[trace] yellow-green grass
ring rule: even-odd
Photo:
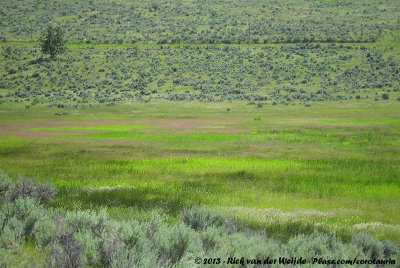
[[[240,103],[159,102],[125,104],[117,107],[100,106],[86,110],[70,109],[67,116],[54,116],[55,111],[39,104],[27,112],[19,105],[1,105],[0,111],[0,159],[0,167],[15,178],[20,174],[51,181],[60,191],[50,205],[70,209],[107,207],[114,217],[130,217],[134,214],[145,215],[154,210],[165,212],[174,220],[182,209],[194,205],[206,206],[237,216],[250,226],[266,228],[273,236],[284,237],[296,232],[315,228],[323,230],[334,229],[345,237],[353,232],[368,231],[381,238],[390,238],[400,242],[400,144],[399,105],[395,102],[369,104],[353,102],[316,104],[309,108],[297,106],[271,106],[260,109]],[[119,119],[109,119],[117,113]],[[225,111],[227,106],[232,107],[230,112]],[[88,120],[85,125],[77,124]]]

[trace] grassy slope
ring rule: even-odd
[[[400,127],[399,107],[397,102],[389,100],[370,104],[351,102],[342,103],[326,102],[307,108],[300,106],[269,106],[259,109],[241,102],[208,104],[193,102],[180,102],[175,105],[163,101],[128,104],[115,107],[101,106],[89,109],[68,109],[69,116],[54,116],[56,110],[37,105],[27,111],[22,104],[1,104],[0,109],[0,150],[1,168],[15,177],[18,173],[48,179],[61,190],[52,205],[70,208],[97,208],[104,205],[117,217],[130,217],[133,212],[145,213],[154,209],[169,213],[172,221],[183,207],[201,204],[243,217],[249,224],[266,226],[271,233],[296,232],[289,222],[311,223],[322,228],[335,228],[342,233],[368,230],[380,237],[385,237],[400,241],[399,165]]]
[[[176,41],[196,43],[196,42],[213,41],[219,43],[223,41],[261,43],[265,41],[298,40],[306,39],[323,40],[330,38],[341,40],[367,40],[371,36],[378,36],[378,28],[386,32],[398,32],[399,3],[395,0],[374,1],[370,0],[334,1],[314,1],[304,0],[264,1],[259,0],[245,1],[221,1],[217,0],[199,1],[190,0],[178,1],[124,1],[111,2],[107,0],[98,0],[78,2],[70,0],[63,1],[41,2],[30,0],[19,1],[5,0],[0,10],[4,19],[1,25],[3,30],[0,35],[8,40],[35,40],[39,37],[41,28],[48,23],[59,24],[67,29],[70,40],[90,41],[99,42],[105,41],[112,42],[131,42],[144,41],[157,42],[161,41],[168,42]]]
[[[39,44],[34,42],[0,42],[3,47],[11,46],[15,49],[14,56],[6,58],[2,51],[0,90],[0,102],[9,101],[25,101],[28,105],[40,102],[56,104],[61,103],[85,103],[95,101],[107,101],[158,98],[171,98],[171,94],[184,94],[185,92],[198,95],[212,95],[215,100],[237,98],[244,94],[251,100],[256,100],[251,94],[268,97],[268,102],[302,102],[328,99],[349,98],[373,99],[375,94],[381,99],[382,93],[389,93],[391,100],[400,97],[398,77],[393,73],[399,66],[390,64],[389,59],[397,64],[399,60],[399,44],[392,39],[384,37],[378,44],[323,44],[318,48],[302,48],[298,45],[191,45],[187,46],[143,44],[127,45],[117,45],[68,43],[68,52],[53,62],[39,62],[40,53]],[[377,67],[375,63],[368,60],[366,55],[376,53],[382,56],[384,67]],[[301,98],[294,96],[303,90],[306,94]],[[18,91],[20,97],[9,95]],[[146,85],[137,85],[144,81]],[[375,57],[380,63],[380,56]],[[350,75],[346,72],[356,72]],[[325,98],[325,92],[330,96]],[[357,74],[358,67],[361,71]]]

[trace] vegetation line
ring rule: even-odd
[[[70,40],[65,44],[88,45],[118,45],[122,46],[127,45],[253,45],[260,46],[264,45],[279,44],[313,44],[317,43],[338,44],[377,44],[376,40],[326,40],[292,41],[270,41],[262,43],[226,43],[222,42],[216,43],[181,42],[173,43],[143,42],[144,41],[131,43],[129,42],[120,43],[102,42],[86,42]],[[9,40],[1,41],[0,40],[0,44],[14,43],[27,44],[40,44],[40,41],[16,40]]]

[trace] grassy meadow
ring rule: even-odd
[[[323,231],[334,230],[345,240],[353,233],[366,231],[381,239],[387,238],[400,242],[400,197],[399,176],[400,116],[398,103],[391,101],[366,104],[354,101],[344,103],[326,102],[308,107],[299,106],[266,106],[262,110],[243,102],[215,103],[183,102],[173,106],[167,101],[156,101],[148,103],[137,103],[114,106],[99,105],[89,109],[66,109],[67,115],[55,115],[54,111],[39,104],[28,110],[21,104],[1,104],[0,109],[0,150],[1,168],[14,178],[19,175],[36,177],[40,180],[48,180],[60,190],[47,207],[63,207],[70,210],[106,208],[114,218],[146,217],[153,210],[168,215],[169,222],[175,222],[183,209],[196,205],[207,207],[238,218],[251,228],[265,228],[270,236],[285,239],[297,233],[308,233],[315,229]]]

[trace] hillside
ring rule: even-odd
[[[86,107],[91,103],[107,103],[113,105],[121,101],[148,101],[152,99],[213,101],[245,100],[260,107],[266,104],[308,103],[315,101],[341,101],[351,99],[374,101],[398,98],[400,75],[399,54],[400,5],[398,1],[288,1],[190,1],[117,2],[103,1],[61,1],[43,2],[41,1],[7,1],[0,9],[3,19],[0,23],[3,38],[0,68],[0,101],[21,101],[32,104],[41,103],[62,107]],[[42,56],[37,40],[42,29],[48,24],[63,26],[69,42],[67,53],[52,61],[38,59]]]
[[[61,25],[66,28],[70,40],[103,43],[126,43],[145,42],[168,43],[256,43],[309,41],[350,42],[370,42],[379,38],[381,34],[398,35],[400,24],[400,3],[395,0],[354,0],[350,1],[340,0],[277,0],[267,1],[253,0],[247,1],[225,0],[161,0],[157,1],[97,0],[84,1],[66,0],[45,1],[37,0],[4,0],[0,8],[1,20],[1,36],[7,40],[26,40],[37,39],[43,26],[49,23]]]

